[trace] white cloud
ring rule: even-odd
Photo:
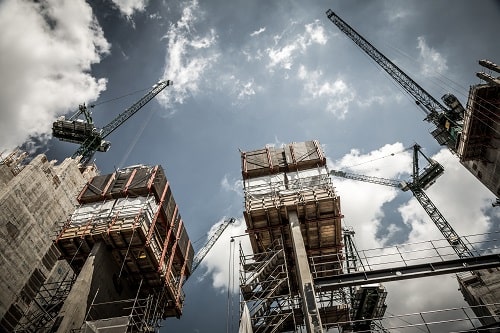
[[[314,44],[324,45],[327,40],[327,36],[322,25],[320,23],[318,19],[315,22],[305,25],[304,29],[301,33],[285,38],[285,32],[282,34],[274,37],[274,41],[275,45],[266,49],[266,52],[270,60],[267,67],[272,71],[276,67],[284,69],[291,69],[294,60],[298,53],[305,53],[308,47]],[[286,39],[284,45],[280,45],[281,41]]]
[[[92,64],[100,62],[102,56],[109,52],[110,47],[89,5],[84,0],[66,1],[46,0],[43,4],[27,1],[7,0],[0,3],[0,70],[4,84],[0,92],[0,148],[9,149],[22,143],[31,136],[41,136],[51,133],[51,126],[56,117],[72,110],[76,110],[79,103],[95,100],[106,87],[106,80],[93,78],[89,72]]]
[[[168,88],[158,95],[160,102],[164,104],[167,109],[171,109],[173,103],[183,104],[188,96],[199,92],[199,85],[203,78],[203,74],[216,62],[219,56],[219,54],[211,48],[216,44],[217,36],[214,29],[205,29],[202,31],[208,31],[203,35],[197,34],[195,25],[199,19],[200,12],[197,0],[193,0],[185,4],[181,18],[175,23],[171,25],[165,37],[168,41],[167,46],[167,56],[163,78],[168,79],[173,81],[173,86]]]
[[[250,36],[253,37],[259,35],[264,32],[266,31],[266,27],[263,27],[251,33]]]
[[[418,43],[417,48],[420,52],[419,56],[421,63],[421,70],[424,76],[435,76],[444,72],[448,69],[447,64],[446,58],[433,48],[427,45],[425,38],[421,36],[417,38]]]
[[[240,243],[243,248],[245,253],[251,253],[251,248],[248,236],[234,238],[234,242],[231,242],[232,237],[239,236],[245,234],[246,224],[243,218],[238,218],[234,223],[229,225],[219,238],[200,265],[206,269],[204,276],[210,275],[212,279],[212,284],[215,289],[220,289],[221,292],[226,291],[231,283],[231,291],[238,294],[239,252]],[[212,236],[224,220],[222,220],[213,225],[207,235],[207,239]],[[230,269],[233,274],[231,277],[230,273]]]
[[[456,232],[461,236],[486,232],[491,226],[491,222],[490,217],[486,216],[482,209],[488,207],[492,195],[483,185],[458,162],[458,158],[445,149],[436,154],[433,158],[442,164],[445,169],[444,173],[426,192],[430,198]],[[410,241],[414,242],[423,240],[443,238],[436,227],[419,204],[415,198],[399,208],[405,222],[413,228],[410,234]]]
[[[315,22],[308,24],[305,25],[305,28],[308,35],[311,41],[311,43],[313,42],[321,45],[325,45],[327,41],[327,36],[323,27],[319,22],[319,20],[316,20]]]
[[[344,222],[348,226],[352,226],[356,234],[355,238],[359,248],[366,249],[379,247],[383,246],[385,240],[375,238],[384,215],[381,206],[392,201],[399,193],[400,189],[379,185],[333,177],[332,182],[341,198],[342,211],[345,216]],[[386,145],[378,149],[362,155],[359,150],[354,149],[339,160],[329,165],[330,169],[342,170],[364,175],[394,179],[399,179],[401,175],[411,170],[411,155],[406,151],[401,143],[395,143]],[[399,227],[395,225],[390,228],[393,232]]]
[[[243,197],[243,184],[241,180],[239,179],[235,179],[229,180],[227,175],[225,175],[221,181],[221,186],[223,190],[233,192],[237,194],[238,196]]]
[[[144,11],[148,3],[148,0],[112,0],[112,1],[117,7],[120,11],[123,14],[128,17],[130,17],[137,11],[139,12]]]
[[[301,65],[298,70],[298,78],[304,82],[304,92],[307,94],[305,102],[307,103],[311,100],[315,100],[323,98],[326,100],[326,110],[335,115],[338,119],[343,119],[348,112],[350,103],[354,101],[356,95],[353,87],[349,86],[340,77],[333,81],[324,80],[322,71],[308,71],[305,66]]]

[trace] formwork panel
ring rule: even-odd
[[[281,148],[269,147],[262,149],[241,153],[242,165],[242,171],[243,179],[247,179],[274,174],[281,172],[288,172],[308,169],[316,167],[326,166],[326,160],[317,141],[306,141],[308,142],[292,143]]]
[[[116,263],[127,273],[123,276],[137,284],[143,279],[143,293],[152,292],[164,285],[168,296],[168,306],[173,308],[164,313],[180,315],[183,297],[181,285],[183,277],[190,277],[194,252],[164,172],[160,166],[152,167],[141,166],[118,171],[110,175],[94,177],[80,194],[80,205],[61,229],[55,243],[76,272],[81,269],[94,244],[103,241],[110,250]]]

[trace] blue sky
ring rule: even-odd
[[[3,82],[0,92],[0,152],[31,141],[26,147],[59,160],[71,155],[78,147],[51,139],[50,129],[55,117],[75,112],[79,103],[96,104],[93,113],[94,121],[102,126],[141,97],[145,90],[160,79],[169,79],[175,82],[108,138],[113,145],[109,152],[95,154],[96,162],[103,174],[133,164],[160,164],[164,166],[191,239],[195,240],[205,235],[224,217],[234,216],[240,221],[224,235],[186,286],[186,304],[183,318],[165,321],[165,331],[202,332],[222,331],[226,328],[229,236],[244,233],[243,204],[239,151],[315,139],[322,143],[331,168],[350,168],[356,172],[390,178],[406,178],[411,169],[410,154],[402,153],[386,157],[418,142],[428,156],[432,156],[445,166],[446,172],[427,193],[461,235],[497,230],[500,213],[490,208],[493,196],[458,164],[457,159],[434,142],[422,111],[356,46],[327,19],[325,12],[331,8],[438,99],[446,92],[452,92],[465,104],[469,86],[480,82],[474,73],[480,70],[477,60],[486,58],[499,63],[500,5],[498,1],[481,1],[481,5],[463,0],[418,1],[413,0],[273,2],[263,1],[154,1],[150,0],[66,1],[46,0],[37,2],[6,0],[0,4],[0,66]],[[358,247],[362,249],[441,237],[412,196],[389,188],[334,179],[334,185],[341,198],[345,224],[355,228]],[[388,301],[392,314],[464,305],[451,276],[434,298],[414,291],[421,290],[438,280],[424,279],[390,284]],[[143,91],[120,99],[114,99],[139,90]]]

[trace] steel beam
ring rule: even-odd
[[[430,263],[411,265],[367,271],[355,272],[329,277],[320,277],[315,279],[314,283],[316,287],[338,289],[336,288],[375,283],[379,283],[416,278],[439,275],[449,274],[466,271],[472,271],[496,267],[500,267],[500,254],[487,255],[434,262]]]

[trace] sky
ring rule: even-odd
[[[238,221],[226,231],[185,286],[186,301],[182,318],[165,320],[162,332],[207,332],[236,331],[238,310],[235,283],[229,272],[238,270],[230,264],[233,247],[247,246],[244,236],[230,244],[230,237],[245,234],[240,152],[308,140],[320,140],[330,168],[389,178],[407,179],[411,170],[411,155],[404,149],[418,142],[426,154],[445,166],[445,174],[426,192],[460,236],[498,230],[500,210],[491,207],[494,196],[459,164],[457,158],[434,142],[422,111],[380,68],[329,21],[324,12],[332,9],[437,99],[451,91],[465,105],[469,86],[481,82],[474,74],[481,69],[476,60],[485,58],[499,63],[500,2],[484,0],[480,4],[462,0],[419,1],[415,0],[339,1],[195,1],[112,0],[100,1],[66,0],[5,0],[0,3],[0,68],[3,80],[0,92],[0,152],[4,154],[17,146],[61,161],[78,149],[76,145],[51,138],[51,123],[59,116],[73,114],[81,103],[94,104],[92,119],[102,127],[136,101],[157,81],[168,79],[174,82],[109,137],[111,151],[95,154],[95,161],[103,174],[132,164],[162,165],[171,184],[175,199],[196,250],[224,218],[235,217]],[[412,195],[393,188],[334,178],[333,183],[341,200],[344,226],[353,227],[359,250],[442,238]],[[395,314],[432,310],[465,305],[452,276],[387,283],[389,312]]]

